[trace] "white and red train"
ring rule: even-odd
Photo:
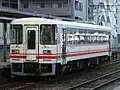
[[[11,73],[13,75],[25,76],[30,75],[34,75],[45,76],[59,74],[62,72],[68,72],[72,70],[79,70],[87,67],[93,65],[98,65],[105,61],[106,60],[111,56],[111,33],[112,29],[108,27],[96,25],[81,23],[65,21],[41,18],[24,18],[20,19],[12,20],[11,25],[12,25],[11,32],[11,38],[10,53]]]

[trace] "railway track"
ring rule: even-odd
[[[0,85],[0,90],[24,90],[28,88],[33,87],[35,87],[37,85],[45,85],[43,84],[48,83],[56,81],[58,79],[45,79],[47,80],[36,82],[26,82],[28,81],[22,82],[23,81],[19,82],[13,82],[6,84]],[[30,89],[28,89],[28,90],[29,90]]]
[[[36,83],[27,83],[27,82],[23,84],[18,85],[20,86],[13,87],[9,90],[18,90],[26,88],[31,86],[35,84]]]
[[[29,88],[35,87],[37,85],[41,86],[42,85],[46,84],[47,83],[51,83],[56,81],[60,79],[59,78],[55,78],[53,79],[52,77],[51,79],[47,79],[43,81],[35,82],[26,82],[28,81],[24,82],[13,82],[6,84],[4,84],[0,85],[0,90],[23,90]],[[94,81],[94,82],[99,80],[105,77],[107,77],[107,75],[110,75],[109,74],[105,75],[104,75],[95,79],[91,80],[88,81],[77,85],[69,88],[67,89],[70,90],[73,88],[73,90],[76,86],[78,89],[79,85],[81,86],[82,84],[82,86],[86,84],[87,86],[87,83]],[[116,63],[120,63],[120,61],[119,60],[115,60],[117,61],[114,61],[110,63],[100,66],[103,67],[116,64]],[[80,90],[83,90],[83,88],[86,89],[91,90],[95,90],[92,88],[86,87],[82,87],[82,89]],[[118,69],[118,71],[110,73],[111,75],[114,74],[118,73],[119,71],[119,76],[120,76],[120,72]],[[118,78],[115,79],[119,79],[120,77],[118,77]],[[110,81],[109,79],[108,81]]]
[[[30,82],[13,82],[11,83],[0,85],[0,90],[19,90],[27,88],[32,86],[36,83]],[[41,84],[43,84],[42,81]],[[40,84],[40,83],[39,82],[39,84]]]
[[[0,90],[8,90],[9,89],[10,90],[10,88],[18,86],[24,84],[24,82],[8,82],[10,83],[2,84],[0,86]]]
[[[74,86],[72,86],[66,89],[69,90],[95,90],[104,86],[117,80],[120,79],[120,70],[118,70],[107,74],[94,79],[81,83]]]

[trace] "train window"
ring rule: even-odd
[[[85,30],[80,29],[76,28],[69,28],[67,31],[67,38],[68,44],[84,44],[85,42]]]
[[[104,31],[87,30],[83,29],[72,28],[68,28],[67,31],[67,44],[100,44],[104,43],[109,42],[109,33]]]
[[[56,44],[57,42],[56,38],[57,39],[56,37],[57,33],[57,29],[56,25],[46,24],[42,24],[40,27],[40,43],[44,45],[45,44]]]
[[[72,28],[67,28],[67,35],[66,33],[67,37],[67,44],[74,44],[74,37],[73,33],[74,33]]]
[[[90,43],[90,33],[87,31],[85,35],[85,43],[88,44]]]
[[[28,41],[27,45],[28,49],[35,49],[35,38],[36,34],[35,36],[35,30],[28,30],[27,33],[27,37]]]
[[[89,31],[90,37],[90,43],[94,43],[98,44],[97,43],[99,44],[102,43],[100,44],[105,43],[109,41],[109,35],[105,34],[107,33],[103,31],[91,31],[93,30]]]
[[[79,34],[80,38],[79,41],[80,39],[79,43],[81,44],[85,44],[85,30],[79,29]]]
[[[23,29],[22,25],[12,25],[11,34],[11,41],[10,39],[11,43],[12,44],[22,44],[23,38]]]

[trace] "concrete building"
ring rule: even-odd
[[[88,0],[88,21],[93,21],[94,20],[93,13],[93,9],[94,11],[93,7],[94,5],[93,0]]]
[[[104,26],[102,25],[106,26],[110,26],[113,30],[112,31],[112,39],[115,45],[113,46],[117,46],[118,41],[117,40],[117,36],[118,32],[117,27],[117,7],[116,9],[117,0],[93,0],[93,5],[94,3],[93,8],[93,10],[94,14],[93,12],[94,21],[98,24]],[[117,47],[113,47],[111,48],[115,48]]]
[[[120,1],[118,0],[117,1],[117,24],[118,36],[117,34],[118,40],[118,44],[120,49]]]
[[[86,21],[88,20],[88,0],[0,0],[0,6],[1,6],[0,8],[9,8],[9,9],[11,8],[15,10],[26,12],[37,14],[42,14],[51,15],[55,16],[68,18],[81,20]]]

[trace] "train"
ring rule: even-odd
[[[71,21],[65,21],[53,19],[40,18],[36,17],[31,17],[27,18],[24,18],[16,19],[11,22],[10,41],[10,54],[11,74],[13,76],[43,76],[60,75],[63,73],[70,72],[76,70],[80,70],[93,66],[101,65],[105,62],[110,60],[114,50],[112,50],[112,37],[111,39],[112,34],[111,32],[113,29],[109,27],[83,23]],[[116,50],[114,53],[116,54]]]

